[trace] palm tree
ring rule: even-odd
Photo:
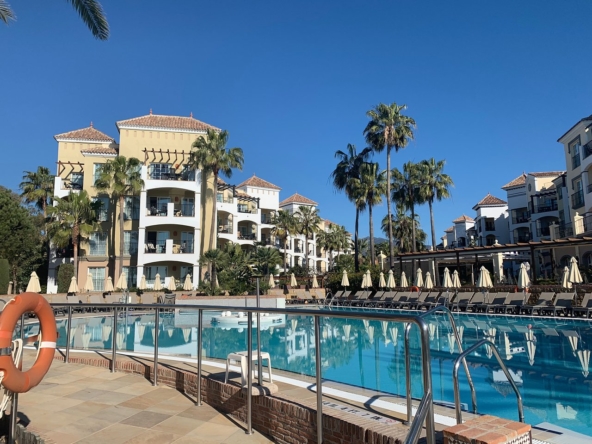
[[[337,259],[339,259],[340,253],[350,248],[351,246],[351,239],[345,227],[346,226],[341,226],[333,224],[331,227],[332,231],[331,232],[334,239],[335,248],[337,252]]]
[[[200,136],[192,145],[193,150],[190,155],[188,166],[195,170],[202,169],[206,178],[209,173],[213,174],[214,178],[214,188],[213,207],[211,221],[211,233],[209,245],[210,250],[214,248],[217,215],[216,208],[216,189],[220,172],[228,178],[232,176],[233,169],[242,169],[244,163],[243,150],[237,147],[231,148],[226,148],[229,136],[229,133],[225,130],[221,131],[208,129],[206,137]]]
[[[252,255],[252,261],[255,266],[259,272],[265,275],[272,273],[275,269],[275,267],[281,263],[282,259],[278,250],[271,247],[260,246],[255,249]]]
[[[225,255],[223,251],[218,249],[210,249],[202,255],[199,261],[201,265],[210,265],[210,273],[211,287],[212,295],[214,295],[215,291],[216,276],[217,270],[220,266],[226,259]]]
[[[358,250],[362,256],[363,258],[367,254],[369,246],[368,241],[370,240],[365,238],[363,239],[358,239],[357,244]]]
[[[52,242],[59,247],[67,247],[71,239],[73,247],[74,259],[74,271],[76,278],[78,275],[78,249],[81,239],[88,238],[91,232],[96,231],[100,226],[97,222],[97,212],[99,203],[91,201],[86,191],[84,190],[76,193],[71,193],[64,198],[55,198],[56,206],[50,206],[46,209],[53,220],[49,223],[48,231]]]
[[[281,248],[284,248],[282,269],[284,270],[285,275],[287,270],[286,263],[287,252],[286,243],[291,232],[295,233],[296,222],[293,215],[289,212],[284,210],[279,210],[272,216],[271,223],[274,226],[271,231],[274,236],[278,237],[281,243]]]
[[[355,203],[356,199],[352,192],[351,184],[353,179],[359,179],[359,172],[361,164],[367,160],[372,150],[370,148],[366,148],[358,154],[354,144],[347,144],[346,152],[339,150],[335,152],[335,156],[339,161],[335,169],[331,174],[334,187],[338,190],[344,190],[349,200]],[[359,271],[358,229],[360,209],[356,204],[356,211],[354,237],[354,249],[355,271]]]
[[[372,163],[364,162],[360,169],[360,179],[354,179],[353,187],[355,195],[364,200],[368,208],[369,213],[370,253],[371,264],[375,265],[374,231],[372,210],[374,206],[382,203],[382,197],[386,192],[386,171],[380,172],[378,163]]]
[[[420,161],[420,187],[419,192],[422,197],[429,204],[431,230],[432,246],[434,251],[436,247],[435,225],[433,211],[433,204],[435,200],[439,201],[450,197],[450,188],[455,185],[449,175],[443,173],[445,160],[436,161],[433,157],[432,159]]]
[[[405,208],[411,210],[411,220],[415,220],[415,205],[423,203],[423,199],[419,192],[421,183],[420,178],[421,171],[417,164],[410,162],[403,164],[403,173],[396,168],[393,169],[392,196],[393,201],[399,203]],[[412,251],[416,252],[416,226],[412,223]]]
[[[387,202],[387,210],[389,226],[388,234],[389,244],[390,266],[394,265],[394,246],[391,219],[392,214],[390,200],[391,192],[390,188],[391,184],[391,165],[390,158],[392,147],[397,152],[408,144],[408,140],[413,139],[413,130],[416,124],[414,119],[402,114],[402,111],[406,109],[406,105],[398,105],[394,102],[389,105],[381,103],[373,109],[368,111],[367,115],[370,120],[364,130],[364,133],[367,141],[374,151],[381,152],[386,148],[387,154],[387,184],[386,188]]]
[[[141,176],[141,168],[142,164],[139,159],[133,157],[129,158],[122,156],[118,156],[102,165],[98,172],[98,178],[95,183],[95,188],[100,191],[110,191],[111,198],[119,203],[119,256],[118,275],[121,275],[123,267],[124,243],[124,206],[126,197],[139,195],[144,186],[144,182]]]
[[[106,41],[109,36],[109,26],[100,3],[96,0],[68,0],[76,10],[95,38]],[[6,0],[0,0],[0,20],[7,24],[8,24],[9,20],[16,20],[16,17],[10,6]]]
[[[319,215],[317,209],[311,206],[299,206],[298,210],[294,213],[294,217],[296,220],[296,231],[300,234],[304,235],[305,239],[304,243],[305,247],[305,270],[308,274],[309,266],[308,258],[309,254],[308,240],[310,236],[320,231],[320,227],[322,220]]]
[[[52,175],[47,167],[39,166],[36,172],[24,171],[23,180],[18,187],[22,190],[21,196],[27,204],[35,204],[38,210],[42,212],[44,218],[47,218],[47,207],[53,197],[54,179],[54,175]]]
[[[397,205],[397,209],[392,221],[393,232],[399,251],[404,253],[413,251],[412,240],[412,236],[413,226],[411,217],[407,214],[402,206]],[[421,250],[427,237],[426,233],[420,228],[419,220],[419,216],[415,214],[416,245],[416,249]],[[382,221],[381,228],[385,235],[388,231],[388,223],[387,216],[385,216]]]

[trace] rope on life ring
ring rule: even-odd
[[[5,388],[15,393],[25,393],[40,383],[52,364],[55,352],[57,337],[57,331],[55,318],[53,310],[45,298],[35,293],[23,293],[8,302],[0,315],[0,371],[3,375],[2,384]],[[34,312],[40,324],[40,332],[43,339],[40,343],[37,359],[31,368],[24,372],[18,369],[12,357],[12,337],[17,323],[23,314],[29,312]]]
[[[411,292],[418,292],[419,294],[420,290],[417,286],[412,286],[411,288]]]

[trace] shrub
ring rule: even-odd
[[[0,259],[0,294],[7,294],[10,277],[10,273],[9,264],[7,259]]]
[[[58,272],[58,293],[67,293],[73,276],[74,276],[74,268],[73,264],[64,264],[59,267]]]

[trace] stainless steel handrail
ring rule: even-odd
[[[422,430],[422,425],[429,411],[428,406],[428,396],[427,392],[422,399],[417,409],[415,417],[419,419],[413,422],[410,428],[405,444],[417,444]]]
[[[453,379],[456,416],[457,424],[462,424],[462,412],[460,402],[460,396],[458,374],[460,363],[468,355],[484,345],[490,345],[492,352],[514,391],[517,398],[519,421],[524,422],[523,404],[521,395],[512,377],[500,356],[497,348],[494,343],[487,339],[482,339],[460,354],[454,362],[453,371]]]
[[[251,333],[252,323],[252,313],[271,313],[313,317],[316,323],[323,317],[358,319],[364,319],[376,321],[386,321],[412,324],[417,325],[420,331],[424,395],[422,399],[427,410],[424,417],[417,415],[411,424],[410,431],[421,427],[425,421],[426,444],[435,444],[435,431],[432,387],[429,333],[428,325],[423,317],[427,312],[421,315],[402,313],[388,313],[366,312],[362,313],[317,309],[261,308],[253,307],[211,306],[187,304],[175,304],[174,309],[179,310],[197,311],[201,313],[205,311],[225,311],[229,310],[247,312],[250,320],[249,325]],[[145,310],[171,310],[171,305],[163,304],[132,304],[110,303],[89,304],[53,303],[51,306],[81,309],[88,308],[102,308],[113,309],[116,318],[118,308]],[[322,374],[317,371],[317,442],[321,444],[323,435],[322,410]],[[251,430],[250,423],[252,410],[250,385],[252,376],[252,351],[249,347],[248,354],[248,379],[249,385],[247,399],[247,433]],[[319,365],[321,361],[320,339],[319,334],[319,345],[314,352],[316,361]],[[114,336],[112,342],[113,355],[112,368],[115,369],[116,343]],[[198,337],[200,338],[204,323],[198,322]],[[201,369],[202,355],[197,353],[198,369]],[[157,344],[155,341],[155,363],[158,364],[158,355]],[[69,353],[70,343],[66,343],[66,353]],[[201,378],[197,378],[197,385],[201,384]],[[251,334],[249,338],[252,343]]]
[[[406,369],[406,385],[407,407],[407,419],[406,423],[411,423],[412,410],[411,380],[409,334],[410,334],[411,324],[407,324],[405,328],[405,347]],[[459,347],[459,353],[463,354],[462,342],[461,344],[460,336],[456,327],[456,323],[449,309],[444,306],[437,306],[419,315],[423,318],[438,312],[446,313],[448,317],[457,342]],[[476,392],[467,363],[465,358],[461,359],[467,375],[468,382],[471,392],[473,409],[473,413],[477,413],[477,407]]]

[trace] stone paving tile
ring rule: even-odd
[[[169,432],[161,432],[152,430],[148,430],[143,433],[129,440],[125,441],[125,444],[170,444],[176,442],[182,436]]]
[[[107,443],[112,444],[121,444],[145,432],[145,429],[128,425],[117,423],[98,432],[80,439],[77,443],[82,444],[103,444]]]
[[[142,411],[120,422],[123,424],[132,425],[137,427],[150,428],[156,425],[169,418],[170,418],[170,415],[159,413],[147,411]]]

